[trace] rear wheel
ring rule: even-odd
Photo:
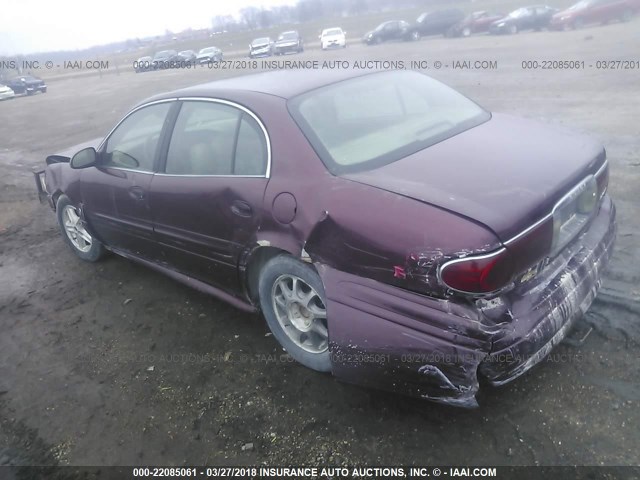
[[[420,40],[421,37],[419,32],[417,31],[413,31],[411,34],[411,40],[415,41]]]
[[[464,27],[461,33],[463,37],[469,37],[471,34],[471,29],[468,27]]]
[[[631,20],[633,16],[633,12],[630,10],[628,9],[624,11],[621,18],[621,21],[626,22],[630,21]]]
[[[58,222],[61,229],[62,235],[66,242],[77,256],[85,261],[94,262],[100,259],[104,253],[104,248],[101,242],[93,237],[87,230],[78,210],[70,201],[66,195],[62,195],[58,198],[56,209]]]
[[[576,29],[580,29],[584,27],[584,20],[581,18],[577,18],[573,23],[573,28]]]
[[[280,255],[267,262],[260,275],[258,288],[261,307],[269,328],[282,347],[297,361],[303,365],[316,371],[327,372],[331,371],[326,304],[324,290],[321,279],[312,267],[287,255]]]
[[[518,29],[517,25],[514,24],[509,27],[509,33],[512,34],[516,34],[518,33]]]

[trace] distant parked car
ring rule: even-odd
[[[7,86],[16,94],[24,94],[31,95],[38,92],[46,93],[47,89],[47,86],[43,80],[31,75],[23,75],[12,79],[7,82]]]
[[[270,37],[262,37],[253,40],[249,46],[249,57],[251,58],[271,56],[274,52],[274,43]]]
[[[417,40],[424,36],[441,34],[445,34],[453,25],[461,21],[465,18],[465,14],[460,9],[447,9],[445,10],[438,10],[424,13],[419,16],[414,24],[410,26],[405,35],[407,39]]]
[[[0,100],[10,99],[15,97],[15,92],[9,87],[2,84],[0,84]]]
[[[538,31],[548,27],[551,19],[554,14],[558,12],[558,9],[544,5],[537,5],[519,8],[503,18],[494,22],[490,26],[490,32],[493,34],[514,34],[524,30],[534,30]]]
[[[338,27],[324,29],[319,37],[322,50],[326,50],[330,48],[346,48],[346,33],[342,29]]]
[[[153,58],[150,56],[143,56],[134,62],[134,69],[136,73],[139,73],[148,71],[153,70]]]
[[[178,56],[180,57],[181,61],[187,64],[194,64],[196,61],[197,55],[195,51],[191,50],[186,50],[178,52]]]
[[[405,39],[411,25],[405,21],[399,21],[396,20],[392,21],[388,21],[381,24],[373,30],[367,33],[363,38],[363,42],[369,45],[381,43],[385,41]]]
[[[176,68],[181,63],[181,58],[175,50],[165,50],[156,53],[152,61],[152,65],[154,70],[161,69]]]
[[[274,45],[274,53],[277,55],[282,55],[288,53],[299,53],[304,50],[303,41],[301,37],[297,31],[287,31],[280,34]]]
[[[217,47],[213,46],[211,47],[207,47],[200,50],[197,55],[196,59],[197,63],[202,64],[212,62],[218,62],[223,60],[223,54],[222,50]]]
[[[485,11],[478,11],[472,13],[459,22],[450,27],[447,32],[447,36],[454,37],[467,37],[474,33],[488,32],[491,24],[496,21],[504,18],[504,14],[498,14]]]
[[[587,24],[598,23],[606,23],[613,20],[628,21],[634,15],[640,11],[640,0],[583,0],[564,10],[557,13],[552,17],[550,24],[550,28],[557,30],[573,28],[579,28]]]

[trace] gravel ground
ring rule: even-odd
[[[48,94],[0,102],[0,463],[82,465],[197,464],[433,464],[526,465],[639,465],[640,459],[639,284],[640,128],[637,121],[640,70],[603,70],[595,68],[596,60],[639,60],[640,19],[633,22],[559,33],[545,32],[497,38],[486,36],[455,40],[435,39],[370,47],[355,44],[343,51],[309,52],[286,59],[442,61],[444,67],[427,71],[491,109],[540,119],[591,134],[607,146],[611,167],[610,191],[619,209],[619,239],[603,290],[585,317],[548,360],[507,387],[481,389],[479,410],[466,411],[343,384],[287,361],[260,316],[249,315],[114,255],[95,266],[78,261],[60,239],[54,215],[37,201],[30,169],[42,166],[45,155],[105,133],[133,104],[154,93],[245,72],[234,69],[112,74],[50,81]],[[522,70],[522,60],[585,60],[584,70]],[[498,60],[496,70],[452,69],[452,60]]]

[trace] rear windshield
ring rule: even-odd
[[[420,73],[411,71],[395,71],[371,74],[336,83],[295,97],[289,101],[290,113],[329,170],[335,175],[372,169],[398,160],[483,123],[491,118],[489,113],[462,95],[437,81]]]
[[[280,35],[279,40],[296,40],[297,38],[297,33],[295,32],[285,32]]]

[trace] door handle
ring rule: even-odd
[[[144,200],[145,196],[145,192],[143,188],[138,186],[132,186],[134,187],[130,187],[128,191],[130,196],[135,199],[139,201]]]
[[[243,217],[251,217],[253,213],[252,208],[247,202],[239,200],[232,201],[231,211],[236,215]]]

